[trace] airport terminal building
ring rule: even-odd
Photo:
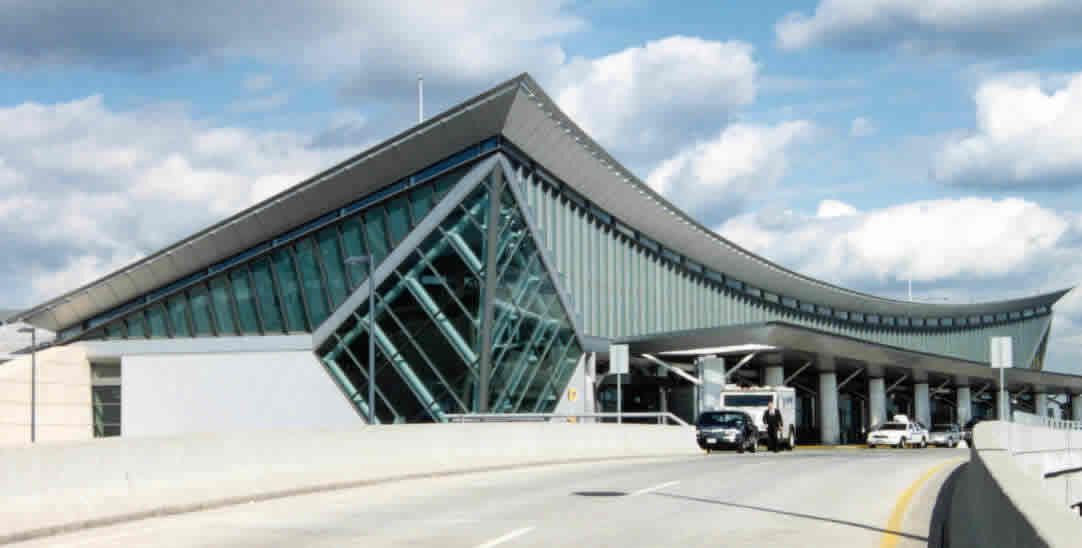
[[[931,304],[891,300],[840,288],[788,270],[729,242],[670,204],[612,158],[561,111],[527,74],[498,86],[299,184],[129,266],[11,318],[58,334],[53,346],[84,366],[94,395],[90,410],[95,435],[140,436],[239,429],[338,427],[363,423],[372,405],[379,423],[446,421],[449,414],[613,411],[616,378],[606,375],[610,344],[630,345],[632,373],[621,377],[626,411],[671,411],[690,420],[694,414],[696,361],[720,360],[730,368],[730,383],[790,385],[798,389],[798,419],[802,441],[847,442],[894,412],[911,414],[925,422],[963,422],[973,414],[993,414],[998,373],[989,367],[989,336],[1011,336],[1015,368],[1008,372],[1008,390],[1017,405],[1045,412],[1049,395],[1068,394],[1076,418],[1082,410],[1082,377],[1042,372],[1054,304],[1067,290],[1028,298],[976,304]],[[376,378],[368,379],[369,348],[375,348]],[[368,401],[368,385],[375,381],[376,401]]]

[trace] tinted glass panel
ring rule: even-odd
[[[337,229],[331,228],[320,232],[317,236],[321,262],[322,262],[328,285],[327,289],[333,305],[335,308],[344,301],[348,295],[347,283],[345,277],[344,264],[339,245]]]
[[[128,338],[141,338],[145,337],[145,323],[142,311],[131,316],[127,319],[128,333]]]
[[[411,206],[413,218],[413,224],[415,225],[432,209],[432,186],[428,185],[414,190],[410,193]]]
[[[211,281],[211,288],[212,300],[219,329],[219,334],[224,335],[231,335],[236,333],[236,329],[232,307],[230,300],[229,288],[224,277],[219,277]]]
[[[201,284],[190,290],[190,296],[192,317],[195,329],[195,336],[208,336],[213,335],[213,327],[210,308],[210,299],[206,287]]]
[[[389,251],[384,224],[384,214],[382,208],[377,207],[365,213],[365,226],[366,240],[368,248],[374,256],[377,264],[385,258]]]
[[[310,316],[311,324],[316,327],[328,316],[328,303],[323,288],[322,277],[316,260],[314,243],[309,237],[299,241],[296,247],[297,261],[303,282],[304,294]]]
[[[170,326],[174,337],[186,337],[191,336],[189,325],[188,310],[188,299],[182,294],[168,299],[167,306]]]
[[[291,332],[302,332],[307,330],[306,317],[298,281],[294,266],[294,262],[288,250],[283,249],[274,253],[272,259],[274,270],[282,296],[283,308],[285,312],[287,330]]]
[[[255,294],[264,331],[269,332],[281,332],[283,328],[279,296],[275,288],[269,261],[265,258],[253,263],[251,268]]]
[[[153,338],[164,338],[168,336],[165,319],[165,314],[161,305],[155,305],[147,310],[147,320],[150,336]]]
[[[342,232],[345,258],[365,256],[367,252],[364,242],[364,233],[361,218],[357,216],[345,221],[342,226]],[[367,268],[366,264],[348,264],[345,270],[348,275],[348,286],[351,290],[359,285],[366,278]]]
[[[230,274],[233,292],[238,311],[238,323],[243,334],[259,334],[259,328],[255,297],[252,293],[247,269],[243,267],[239,270],[235,271]]]
[[[106,335],[108,339],[123,339],[126,334],[126,328],[123,322],[118,322],[111,325],[106,328]]]

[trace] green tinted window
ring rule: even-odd
[[[128,338],[145,338],[145,323],[142,311],[132,315],[127,319],[128,333]]]
[[[384,214],[382,208],[376,207],[369,211],[365,215],[365,225],[366,239],[368,248],[375,257],[377,263],[381,262],[388,254],[388,247],[384,225]]]
[[[243,334],[259,334],[259,329],[255,298],[251,290],[247,269],[243,267],[229,275],[238,311],[238,323]]]
[[[392,245],[397,245],[408,234],[410,226],[409,206],[407,198],[403,195],[391,202],[388,206],[388,223],[389,223]]]
[[[161,305],[155,305],[147,310],[146,314],[150,337],[153,338],[164,338],[168,336],[165,319],[165,314]]]
[[[365,256],[367,252],[364,242],[364,236],[362,222],[360,216],[356,216],[342,223],[342,232],[345,258],[361,256]],[[367,271],[367,266],[363,264],[351,264],[346,267],[348,275],[348,283],[355,287],[365,279]]]
[[[228,284],[224,277],[218,277],[210,282],[213,307],[218,324],[220,335],[231,335],[236,333],[234,318]]]
[[[193,322],[196,336],[210,336],[214,334],[210,306],[211,308],[210,299],[205,285],[201,284],[191,289],[189,293],[190,296]]]
[[[296,253],[297,261],[303,283],[304,297],[308,306],[312,326],[318,326],[328,315],[328,304],[323,289],[322,279],[319,266],[316,262],[314,243],[311,238],[305,238],[296,244]]]
[[[182,294],[169,299],[167,306],[170,325],[174,336],[179,337],[187,337],[192,335],[189,328],[188,309],[188,302],[185,296]]]
[[[337,231],[334,227],[321,231],[317,236],[321,260],[327,280],[329,293],[332,303],[336,307],[343,302],[348,295],[347,285],[343,265],[343,259],[340,250]]]
[[[305,311],[294,266],[294,262],[288,250],[283,249],[274,253],[272,258],[274,270],[282,295],[283,308],[286,314],[287,330],[291,332],[304,332],[307,328]]]
[[[124,339],[126,332],[126,328],[123,322],[116,322],[106,328],[106,335],[108,339]]]
[[[413,217],[413,225],[416,226],[432,207],[432,185],[427,185],[414,190],[410,194],[411,206]]]
[[[267,259],[261,259],[252,264],[252,276],[264,332],[282,332],[283,328],[279,296],[275,288],[270,263]]]

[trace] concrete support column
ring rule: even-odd
[[[957,423],[964,426],[970,419],[972,414],[972,409],[971,392],[968,386],[957,387],[956,392],[957,400],[956,405]]]
[[[1071,398],[1072,416],[1072,420],[1077,421],[1082,421],[1082,395],[1072,395]]]
[[[828,445],[838,444],[840,439],[838,398],[836,373],[832,371],[820,371],[819,376],[819,388],[818,392],[819,412],[819,420],[821,443]]]
[[[927,427],[931,429],[931,415],[930,408],[929,385],[927,382],[918,382],[914,384],[914,409],[915,419]]]
[[[885,379],[881,378],[869,378],[868,382],[869,430],[887,422]]]
[[[782,386],[785,377],[783,363],[783,355],[780,353],[767,355],[764,360],[766,364],[764,368],[764,384],[767,386]]]
[[[1048,399],[1047,393],[1043,392],[1034,392],[1034,413],[1041,417],[1047,417]]]
[[[996,409],[996,414],[997,420],[1004,421],[1010,421],[1010,410],[1011,406],[1010,399],[1010,395],[1008,391],[999,390],[997,392]]]

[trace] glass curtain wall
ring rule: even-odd
[[[375,340],[375,414],[380,423],[440,421],[444,413],[476,412],[479,407],[479,376],[485,299],[491,300],[492,346],[489,402],[491,412],[552,412],[583,351],[538,248],[510,191],[505,188],[498,203],[491,203],[491,178],[486,178],[392,272],[376,289]],[[316,352],[357,408],[367,417],[369,305],[366,300]],[[486,265],[490,207],[499,207],[496,260],[490,267]],[[495,276],[495,289],[487,298],[484,290],[488,276]]]
[[[345,264],[346,257],[373,253],[378,263],[427,214],[442,195],[469,171],[468,165],[452,171],[397,197],[369,207],[333,225],[321,229],[221,273],[208,281],[192,285],[160,302],[113,321],[91,339],[142,339],[252,335],[268,335],[311,332],[347,298],[350,290],[367,277],[367,266]]]

